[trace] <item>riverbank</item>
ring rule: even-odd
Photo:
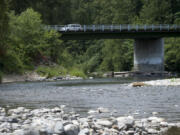
[[[81,77],[73,76],[69,75],[59,76],[49,78],[46,76],[42,76],[35,72],[31,72],[27,73],[23,75],[4,75],[2,78],[2,83],[6,83],[19,82],[27,82],[44,81],[49,81],[66,80],[71,80],[84,79]],[[157,80],[145,81],[132,83],[129,85],[134,86],[179,86],[180,84],[180,78],[173,78],[169,79],[163,79]],[[91,79],[93,79],[93,77],[88,77]]]
[[[81,115],[74,112],[67,112],[64,105],[50,109],[49,108],[33,109],[27,109],[23,107],[19,107],[14,109],[9,109],[0,107],[0,134],[3,135],[62,135],[142,135],[148,135],[146,134],[153,135],[180,135],[179,129],[180,127],[180,123],[170,123],[166,122],[163,118],[154,117],[154,116],[148,118],[140,119],[136,119],[132,116],[125,116],[115,117],[111,114],[110,117],[103,117],[103,114],[101,117],[97,117],[97,114],[102,115],[100,114],[106,113],[112,113],[106,108],[98,108],[97,110],[93,110],[89,111],[89,115],[86,117],[82,117]],[[172,128],[177,130],[173,130],[174,134],[168,134],[172,129]]]
[[[16,74],[8,75],[3,75],[2,79],[2,83],[6,83],[19,82],[28,82],[43,81],[50,81],[65,80],[72,80],[79,79],[83,79],[82,77],[78,77],[69,75],[63,76],[58,76],[49,78],[46,76],[42,76],[38,74],[35,72],[28,72],[30,73],[26,73],[22,75],[14,75]]]

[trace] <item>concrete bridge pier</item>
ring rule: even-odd
[[[147,38],[148,39],[143,38],[145,39],[135,39],[134,50],[134,71],[151,72],[160,71],[164,71],[164,39],[162,38],[151,38],[153,39]]]

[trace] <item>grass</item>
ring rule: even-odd
[[[174,82],[177,80],[175,78],[170,78],[172,79],[169,81]]]
[[[70,69],[69,75],[70,74],[72,76],[80,77],[85,78],[87,77],[83,71],[82,69],[78,68],[74,68]]]
[[[50,78],[60,76],[65,76],[69,74],[69,75],[79,77],[86,78],[86,76],[82,69],[80,68],[75,68],[75,67],[67,69],[61,66],[55,66],[51,67],[45,66],[39,66],[36,70],[37,73],[42,76],[47,76],[45,77]]]
[[[180,128],[174,127],[171,128],[167,131],[168,132],[163,135],[180,135]]]

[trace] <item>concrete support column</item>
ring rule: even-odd
[[[157,39],[151,39],[147,38],[149,39],[135,39],[134,50],[134,71],[150,72],[159,71],[164,71],[164,40],[163,38]]]

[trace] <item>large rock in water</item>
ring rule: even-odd
[[[142,82],[135,82],[131,85],[134,87],[140,87],[148,85]]]
[[[64,127],[64,128],[66,135],[78,135],[79,131],[79,127],[77,125],[71,124],[69,124]]]

